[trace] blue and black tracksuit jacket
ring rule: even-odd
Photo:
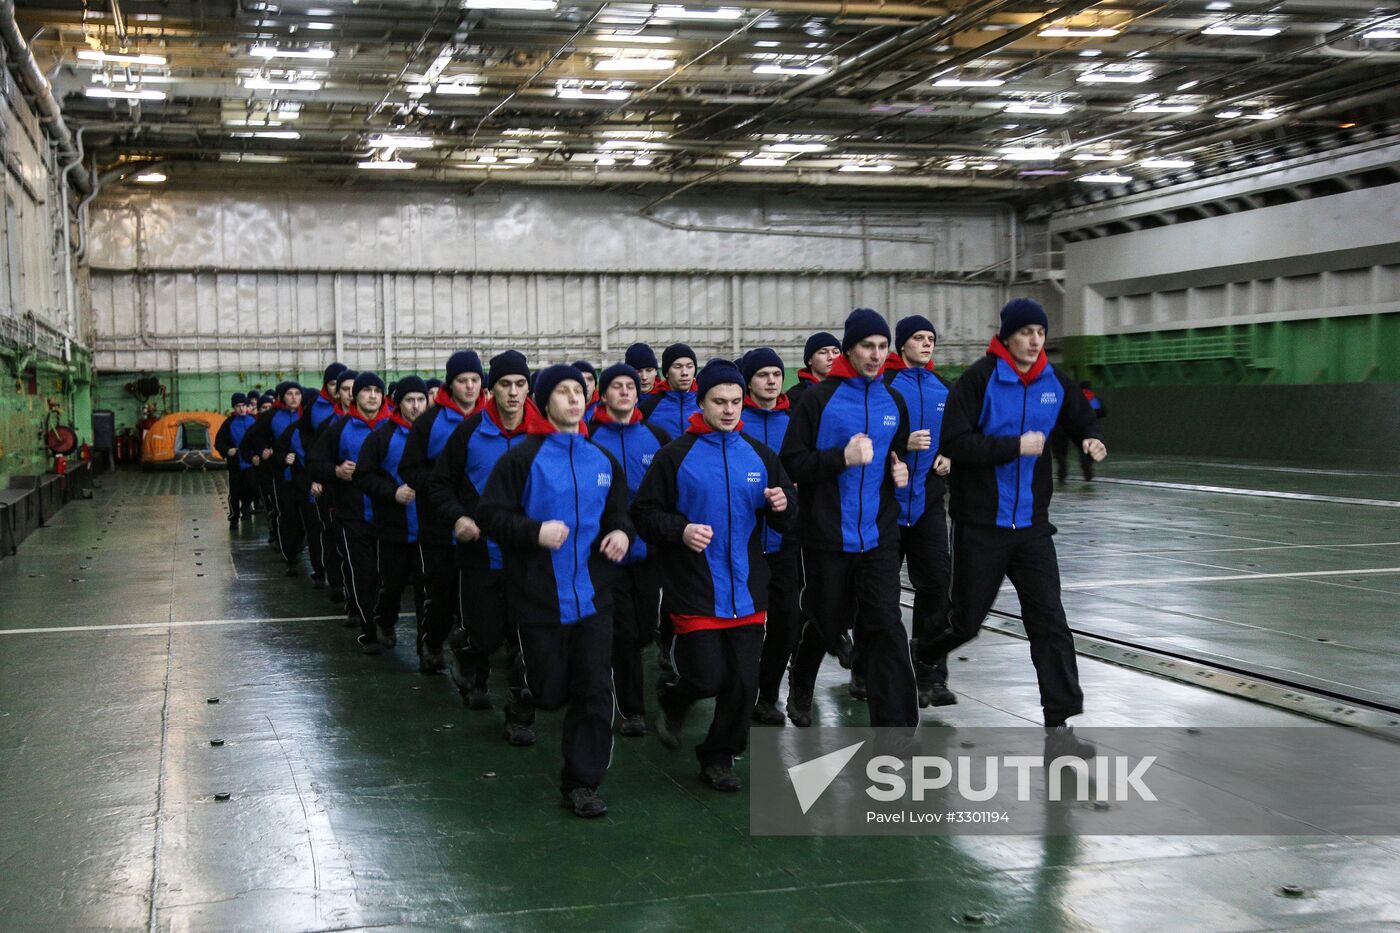
[[[229,468],[243,471],[252,467],[250,445],[244,445],[243,440],[255,420],[252,415],[234,415],[227,418],[217,434],[215,443],[219,446],[220,453],[226,457],[227,450],[232,447],[237,448],[238,453],[233,462],[228,464]]]
[[[353,482],[339,479],[335,474],[335,467],[346,460],[358,461],[361,448],[375,428],[384,422],[379,417],[373,425],[361,417],[346,415],[335,418],[317,440],[307,458],[307,472],[312,481],[321,483],[324,490],[322,498],[328,498],[334,519],[346,526],[363,526],[371,520],[372,512],[369,501]]]
[[[484,409],[461,422],[446,442],[433,468],[429,488],[433,508],[445,523],[449,532],[460,518],[467,517],[481,525],[478,507],[489,478],[498,461],[508,452],[529,439],[522,429],[512,432],[505,432]],[[469,543],[456,543],[459,561],[487,560],[491,570],[503,569],[503,556],[499,544],[488,536]]]
[[[787,396],[780,396],[779,406],[771,410],[758,407],[747,400],[740,429],[747,436],[761,443],[776,454],[780,450],[790,422],[790,413]],[[763,539],[763,553],[772,554],[780,550],[789,537],[767,523],[766,519],[761,519]],[[793,499],[794,508],[797,502]],[[792,527],[790,522],[786,527]]]
[[[613,607],[613,587],[620,571],[598,550],[603,536],[620,529],[631,539],[635,534],[627,508],[627,488],[621,465],[606,450],[582,434],[548,433],[528,435],[501,458],[488,481],[478,507],[482,529],[503,548],[505,573],[512,613],[521,625],[575,624],[597,615],[610,615]],[[538,537],[543,522],[558,520],[569,526],[569,536],[558,551],[540,547]]]
[[[417,543],[419,536],[419,512],[416,500],[405,505],[396,500],[397,489],[406,482],[401,471],[402,458],[410,433],[410,427],[391,418],[374,429],[361,447],[356,464],[353,482],[365,496],[368,504],[369,522],[375,536],[381,540],[404,543]]]
[[[588,424],[591,438],[610,453],[621,464],[626,476],[629,504],[633,501],[644,476],[651,466],[658,451],[670,441],[670,437],[660,428],[652,424],[640,421],[623,424],[598,416],[597,412]],[[640,535],[635,535],[623,565],[640,562],[648,557],[648,546]]]
[[[690,390],[683,392],[671,389],[643,397],[638,403],[645,420],[656,425],[672,437],[681,437],[689,427],[691,415],[700,411],[696,393],[693,386]]]
[[[889,462],[890,451],[904,458],[908,435],[908,419],[903,400],[879,378],[868,379],[852,372],[842,357],[827,378],[805,391],[793,415],[780,452],[781,462],[798,487],[800,499],[799,536],[803,548],[850,553],[864,553],[898,541],[897,523],[899,508]],[[870,436],[875,455],[869,465],[846,467],[844,451],[847,443],[857,432]]]
[[[717,432],[706,429],[701,434],[693,430],[660,450],[644,480],[631,509],[638,531],[655,549],[668,611],[679,614],[728,619],[742,618],[767,609],[769,573],[768,562],[764,559],[763,532],[765,524],[780,534],[793,526],[797,509],[796,491],[774,452],[742,431]],[[691,523],[711,526],[714,537],[702,553],[693,552],[683,542],[684,528]],[[763,490],[782,486],[790,504],[784,512],[772,513]]]
[[[898,524],[906,528],[920,521],[930,501],[940,503],[946,491],[945,480],[933,471],[934,460],[938,455],[942,421],[951,384],[929,369],[900,368],[887,370],[884,377],[887,385],[899,393],[905,404],[909,420],[909,431],[930,430],[932,446],[929,450],[904,452],[901,457],[909,468],[909,485],[896,491],[899,508]]]
[[[1087,436],[1102,439],[1102,430],[1082,393],[1042,357],[1025,380],[1007,360],[990,352],[963,372],[949,393],[940,436],[939,448],[951,461],[949,513],[955,522],[1012,529],[1053,529],[1048,520],[1048,507],[1053,489],[1050,451],[1047,445],[1043,456],[1020,456],[1020,436],[1027,432],[1040,432],[1048,436],[1058,425],[1079,445]]]
[[[421,530],[420,539],[426,546],[451,547],[456,543],[452,531],[455,519],[449,521],[437,508],[431,499],[430,484],[433,468],[445,449],[449,439],[466,418],[457,408],[442,403],[422,414],[412,423],[399,468],[405,480],[415,491]]]

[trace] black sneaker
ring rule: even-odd
[[[784,714],[779,710],[774,702],[759,698],[756,702],[751,715],[751,720],[756,723],[775,726],[783,726],[786,721]]]
[[[536,741],[536,736],[534,731],[530,726],[519,723],[507,722],[505,728],[504,736],[509,745],[520,747],[528,747],[534,745]]]
[[[561,806],[572,811],[575,815],[585,818],[596,818],[606,815],[608,809],[605,802],[593,788],[576,788],[561,798]]]
[[[316,590],[322,590],[326,588],[326,580],[324,574],[312,573],[311,578],[312,588]]]
[[[1064,724],[1052,727],[1045,727],[1044,760],[1051,763],[1055,758],[1068,757],[1088,760],[1096,757],[1097,749],[1093,744],[1076,736],[1071,725]]]
[[[848,687],[849,696],[858,701],[865,702],[868,697],[866,686],[865,678],[861,675],[853,671],[850,676]]]
[[[469,709],[477,711],[491,710],[491,701],[487,687],[483,684],[473,684],[465,690],[460,692],[465,706]]]
[[[809,727],[813,724],[812,711],[813,697],[809,694],[798,694],[790,690],[787,705],[787,717],[796,727]]]
[[[329,599],[332,604],[340,605],[346,603],[346,594],[342,585],[334,585],[330,591],[329,595]]]
[[[711,788],[724,792],[736,792],[742,789],[742,783],[732,766],[716,765],[709,765],[702,768],[701,777]]]
[[[239,523],[238,519],[229,519],[229,531],[237,531],[239,528]]]
[[[293,562],[286,565],[285,576],[290,578],[302,576],[299,566]]]
[[[423,674],[439,674],[445,669],[445,660],[441,651],[435,652],[423,650],[419,652],[419,672]]]
[[[937,670],[934,666],[915,661],[915,666],[919,708],[956,705],[958,701],[956,696],[939,677]]]
[[[625,737],[643,737],[647,734],[648,730],[644,716],[640,714],[634,714],[623,719],[619,730],[621,735]]]
[[[360,646],[363,654],[372,656],[381,654],[383,649],[381,645],[378,641],[368,640],[364,634],[357,637],[357,642]]]
[[[396,647],[397,641],[395,630],[391,628],[387,628],[376,627],[376,633],[377,639],[387,650]]]

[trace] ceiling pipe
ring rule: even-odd
[[[74,187],[85,195],[90,190],[88,175],[82,170],[83,152],[65,122],[61,108],[52,91],[52,87],[37,63],[16,22],[14,0],[0,0],[0,41],[4,44],[11,65],[20,83],[31,96],[39,112],[40,119],[57,148],[62,164],[62,171],[69,176]]]

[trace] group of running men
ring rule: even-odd
[[[413,593],[420,671],[448,671],[467,708],[487,711],[492,656],[505,657],[504,737],[511,745],[532,745],[536,710],[564,709],[562,804],[582,817],[600,816],[608,808],[597,792],[610,761],[616,712],[624,737],[648,734],[642,649],[659,641],[656,735],[669,749],[679,747],[688,711],[699,699],[715,699],[709,731],[696,749],[703,781],[722,792],[741,789],[733,760],[746,749],[749,724],[811,726],[818,670],[829,653],[850,669],[850,693],[867,703],[871,726],[913,729],[923,708],[957,703],[948,685],[947,655],[975,636],[1007,577],[1016,589],[1039,683],[1047,740],[1059,753],[1093,754],[1065,722],[1083,709],[1073,643],[1061,602],[1058,566],[1047,512],[1052,486],[1046,436],[1059,427],[1091,462],[1107,455],[1089,400],[1045,359],[1046,313],[1024,297],[1007,303],[986,354],[951,384],[934,371],[935,326],[921,314],[903,318],[894,329],[870,308],[851,311],[841,336],[819,332],[807,340],[796,384],[784,393],[786,365],[770,347],[704,364],[680,342],[661,353],[639,343],[601,373],[585,360],[533,370],[522,353],[507,349],[484,364],[471,349],[451,354],[442,381],[406,376],[387,388],[379,375],[330,364],[315,395],[287,381],[264,398],[239,396],[215,443],[229,463],[231,530],[259,500],[289,576],[302,576],[300,552],[308,550],[313,584],[344,604],[366,655],[394,649],[403,590]],[[912,641],[901,616],[901,565],[914,592]]]

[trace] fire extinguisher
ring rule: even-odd
[[[67,472],[67,456],[60,454],[56,454],[54,469],[57,476],[66,476]]]

